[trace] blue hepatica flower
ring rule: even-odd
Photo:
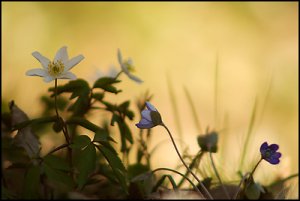
[[[147,109],[146,109],[141,112],[142,118],[139,123],[136,124],[137,127],[141,129],[148,129],[154,127],[158,125],[163,125],[163,123],[160,114],[154,106],[148,102],[146,102],[146,105]]]
[[[269,146],[267,142],[265,142],[261,145],[260,150],[262,158],[263,159],[274,165],[279,163],[280,162],[279,158],[281,157],[281,153],[280,152],[276,152],[279,148],[280,147],[276,144],[272,144],[270,145]]]

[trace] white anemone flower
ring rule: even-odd
[[[82,60],[84,59],[84,55],[79,55],[69,60],[66,46],[64,46],[58,50],[55,57],[53,61],[51,61],[47,58],[42,55],[37,51],[36,51],[31,54],[42,64],[42,68],[40,68],[32,69],[26,72],[26,75],[31,76],[35,76],[44,77],[44,81],[47,82],[51,82],[52,80],[59,79],[69,79],[73,80],[76,79],[76,75],[68,71],[70,70]]]
[[[131,58],[128,58],[128,60],[123,60],[122,57],[120,49],[118,49],[118,60],[123,72],[131,79],[138,83],[142,83],[143,81],[139,78],[135,76],[132,74],[130,73],[133,72],[134,72],[134,68],[133,63]]]

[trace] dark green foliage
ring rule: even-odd
[[[88,84],[85,80],[80,79],[76,79],[78,80],[71,81],[66,84],[62,86],[58,86],[57,89],[57,95],[64,93],[72,93],[70,99],[74,99],[74,98],[78,97],[76,101],[74,103],[69,106],[68,110],[73,112],[74,115],[82,116],[84,114],[88,111],[90,104],[90,97],[89,97],[91,90]],[[54,93],[51,96],[53,97],[55,92],[55,87],[54,89],[53,87],[48,90]]]
[[[123,90],[117,90],[117,88],[113,86],[113,84],[118,83],[121,81],[119,80],[114,79],[116,78],[107,77],[103,77],[99,79],[98,79],[94,84],[93,88],[100,88],[108,92],[114,93],[116,94],[122,91]]]
[[[124,191],[127,192],[127,185],[126,170],[122,162],[118,156],[117,153],[103,146],[96,146],[98,149],[108,162],[112,169],[114,173],[116,178],[119,182]]]
[[[25,175],[25,179],[23,197],[26,199],[36,199],[40,198],[40,172],[41,174],[40,167],[38,166],[30,166]]]
[[[75,163],[77,168],[79,172],[77,180],[78,182],[78,188],[80,189],[84,186],[87,181],[90,174],[95,170],[96,160],[96,150],[93,144],[91,143],[89,143],[86,147],[82,148],[82,150],[79,155],[75,160]]]

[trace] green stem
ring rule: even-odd
[[[243,177],[238,186],[238,189],[234,197],[232,198],[235,200],[236,200],[239,193],[240,192],[242,183],[244,182],[248,175],[249,174],[251,173],[246,173]]]
[[[221,186],[222,186],[222,188],[228,199],[230,199],[230,197],[226,189],[225,190],[225,186],[223,184],[219,174],[216,168],[214,161],[213,162],[212,152],[209,152],[209,154],[213,168],[216,175],[219,181]]]
[[[263,159],[264,158],[261,158],[256,165],[250,174],[251,177],[253,177],[253,175],[256,169],[260,163]]]
[[[166,129],[171,139],[175,149],[181,161],[187,169],[193,176],[198,182],[207,195],[210,199],[214,199],[213,198],[204,185],[198,178],[190,169],[184,161],[178,150],[178,149],[174,140],[171,133],[165,124],[162,123],[161,125]]]
[[[55,79],[55,97],[54,95],[55,101],[55,109],[58,121],[60,121],[61,122],[63,126],[62,130],[65,137],[65,139],[68,145],[71,144],[70,137],[68,133],[68,131],[66,123],[64,121],[59,115],[57,107],[57,79]],[[70,166],[71,167],[73,167],[72,152],[72,150],[69,146],[68,148],[68,155]]]
[[[204,153],[205,152],[199,151],[197,155],[196,156],[192,161],[189,166],[190,169],[193,169],[197,163],[197,161],[199,161],[202,157]],[[179,187],[183,184],[184,180],[184,178],[182,178],[178,184],[177,186]],[[188,176],[190,172],[187,170],[184,175],[187,176]],[[198,165],[199,167],[199,164]]]
[[[176,173],[180,175],[190,183],[199,194],[201,197],[205,197],[203,195],[198,188],[188,177],[181,173],[175,170],[167,168],[158,168],[152,171],[152,173],[153,173],[157,171],[163,170],[170,171]]]
[[[258,166],[263,159],[264,158],[260,158],[260,159],[257,163],[252,171],[249,175],[250,175],[249,178],[250,179],[246,182],[245,186],[245,189],[247,189],[253,177],[253,175]],[[245,175],[240,183],[238,190],[235,196],[235,199],[237,199],[237,197],[240,191],[241,187],[241,185],[245,179],[247,175],[246,173]]]
[[[65,144],[61,145],[53,149],[53,150],[46,154],[46,156],[51,154],[57,151],[69,146],[69,144]]]

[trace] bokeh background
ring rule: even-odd
[[[140,86],[122,75],[123,82],[119,85],[124,92],[117,96],[112,96],[113,101],[118,102],[129,99],[133,102],[148,89],[154,96],[152,102],[161,113],[164,121],[178,140],[182,132],[182,141],[188,146],[190,154],[195,154],[199,150],[196,138],[200,133],[194,123],[190,105],[184,92],[184,86],[190,92],[203,130],[208,128],[220,131],[220,152],[216,154],[219,169],[223,174],[224,180],[230,180],[237,170],[255,99],[257,99],[257,107],[255,123],[248,147],[245,170],[251,170],[253,164],[259,157],[259,146],[264,141],[280,144],[280,150],[283,154],[282,161],[277,167],[264,162],[256,173],[262,183],[267,183],[278,176],[287,176],[298,171],[298,72],[298,2],[239,2],[235,3],[191,2],[186,3],[134,2],[76,2],[71,3],[57,2],[2,2],[2,103],[13,100],[33,119],[41,112],[39,97],[47,91],[54,83],[44,83],[41,78],[24,76],[26,71],[40,66],[39,62],[30,54],[34,51],[39,51],[48,58],[52,58],[60,47],[67,45],[70,57],[83,54],[86,58],[72,70],[79,78],[87,79],[91,84],[101,72],[107,73],[111,65],[117,66],[117,48],[121,49],[124,57],[131,57],[136,67],[135,74],[145,81]],[[178,163],[178,158],[171,143],[162,143],[153,157],[153,166],[174,168]],[[154,128],[150,149],[162,141],[168,139],[167,133],[161,128]],[[168,78],[173,90],[179,115],[180,129],[175,118],[168,84]],[[298,196],[298,182],[293,182],[293,197]],[[139,121],[139,114],[131,124],[136,137],[139,133],[133,124]],[[41,139],[44,144],[51,143],[49,139]],[[218,70],[216,83],[216,65]],[[58,81],[62,84],[68,81]],[[137,111],[136,107],[132,106],[133,110]],[[215,96],[217,87],[217,100]]]

